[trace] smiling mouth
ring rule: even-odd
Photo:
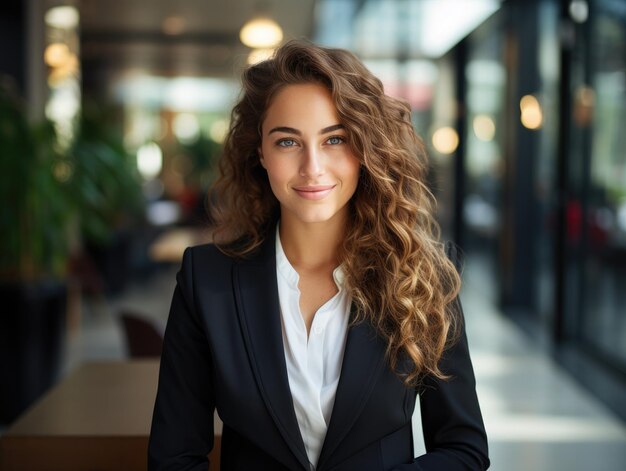
[[[316,186],[311,186],[293,187],[294,191],[300,196],[305,199],[312,200],[318,200],[323,198],[327,195],[334,189],[336,185],[320,185]]]

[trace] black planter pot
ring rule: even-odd
[[[8,424],[53,385],[59,373],[64,336],[67,305],[67,284],[56,279],[30,282],[0,282],[0,424]]]

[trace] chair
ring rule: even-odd
[[[162,332],[153,321],[146,316],[136,313],[123,310],[120,314],[127,343],[128,352],[131,358],[152,357],[160,357],[162,349],[163,340],[163,336]]]

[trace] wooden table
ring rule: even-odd
[[[4,471],[92,471],[147,470],[147,447],[158,376],[158,360],[142,360],[121,362],[93,362],[82,365],[48,393],[13,424],[0,439],[0,468]],[[215,451],[210,454],[212,469],[219,469],[219,450],[221,443],[221,424],[216,416]]]
[[[154,261],[159,262],[166,262],[179,264],[182,260],[184,251],[187,247],[210,242],[212,241],[212,230],[208,228],[182,227],[176,227],[167,230],[158,237],[150,246],[148,250],[150,258]]]

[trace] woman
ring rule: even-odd
[[[425,185],[427,160],[411,124],[409,106],[384,94],[381,84],[354,55],[344,50],[323,48],[296,40],[281,47],[272,59],[246,69],[243,76],[243,94],[233,111],[216,189],[218,203],[216,243],[187,249],[178,277],[165,337],[149,450],[150,469],[206,469],[207,455],[213,445],[213,414],[215,407],[224,423],[221,453],[222,470],[480,470],[488,468],[487,445],[457,296],[461,279],[439,240],[432,214],[433,199]],[[414,459],[410,421],[419,394],[427,453]],[[455,259],[451,244],[447,246],[450,258]]]

